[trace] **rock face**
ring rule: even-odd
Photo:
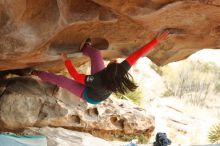
[[[34,126],[39,127],[48,126],[59,127],[63,127],[75,130],[86,131],[93,131],[101,133],[108,133],[139,134],[143,134],[149,138],[154,130],[154,120],[151,115],[147,114],[146,110],[141,109],[129,102],[119,100],[112,98],[98,105],[87,105],[79,101],[79,97],[75,97],[70,93],[61,89],[59,90],[54,86],[47,84],[38,82],[34,79],[21,77],[8,79],[7,81],[1,81],[0,104],[0,128],[4,130],[16,130]]]
[[[118,1],[112,0],[29,0],[9,0],[5,1],[0,1],[0,51],[0,70],[8,70],[28,67],[33,66],[37,66],[44,69],[56,71],[62,68],[59,58],[60,51],[75,54],[78,50],[79,45],[82,40],[88,37],[99,37],[107,39],[110,44],[109,49],[103,52],[104,58],[113,58],[126,56],[141,46],[148,42],[159,32],[166,29],[172,32],[169,39],[156,47],[156,49],[149,53],[148,57],[158,65],[163,65],[170,62],[183,59],[200,49],[205,48],[220,48],[220,43],[219,39],[220,33],[220,4],[219,0],[195,0],[191,1],[179,0],[153,0],[149,1],[143,0],[133,0],[131,1],[123,0]],[[72,59],[79,60],[74,63],[79,64],[85,60],[76,56]]]

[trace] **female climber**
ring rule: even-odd
[[[42,80],[51,83],[68,90],[85,101],[91,104],[97,104],[106,99],[110,96],[112,92],[124,94],[129,91],[134,91],[137,87],[128,71],[131,67],[140,57],[144,55],[161,41],[166,39],[169,33],[166,31],[161,33],[154,39],[149,43],[133,53],[122,62],[118,63],[115,61],[109,63],[105,68],[103,59],[102,59],[100,51],[92,46],[92,43],[90,39],[86,40],[81,49],[84,55],[90,57],[91,63],[91,75],[79,74],[76,70],[71,61],[64,52],[61,57],[64,62],[67,69],[70,74],[74,79],[74,80],[67,78],[67,77],[43,71],[38,71],[36,70],[32,71],[32,75],[36,75]]]

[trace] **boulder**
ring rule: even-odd
[[[71,93],[63,89],[58,89],[57,87],[29,77],[16,77],[5,80],[1,85],[4,89],[0,98],[0,115],[1,129],[16,130],[34,126],[41,127],[47,126],[58,127],[64,127],[69,129],[89,132],[94,131],[100,135],[100,133],[105,133],[109,134],[113,133],[124,134],[142,134],[149,138],[154,130],[154,119],[152,115],[148,114],[146,110],[142,109],[130,102],[117,99],[113,97],[97,105],[92,105],[80,102],[78,97],[74,97]]]

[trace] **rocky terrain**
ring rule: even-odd
[[[17,77],[6,80],[4,85],[1,85],[0,111],[0,120],[1,124],[0,129],[4,131],[10,130],[15,131],[21,130],[27,127],[42,127],[46,126],[57,127],[63,127],[69,129],[88,132],[95,132],[99,135],[104,134],[108,135],[115,134],[142,134],[149,138],[151,136],[154,129],[154,120],[153,115],[147,114],[146,110],[140,108],[131,103],[115,99],[110,99],[99,105],[95,106],[81,102],[78,97],[74,97],[71,93],[62,89],[57,90],[56,86],[46,84],[27,77]]]
[[[147,43],[152,39],[160,32],[166,30],[170,30],[170,35],[168,39],[158,45],[146,55],[151,60],[157,65],[162,66],[172,62],[184,59],[201,49],[206,48],[220,48],[220,0],[122,0],[118,1],[114,0],[19,0],[15,1],[11,0],[0,0],[0,107],[0,130],[21,133],[29,127],[34,131],[40,131],[41,134],[49,135],[54,132],[57,133],[64,130],[75,130],[83,132],[89,132],[96,136],[108,139],[112,134],[139,135],[143,135],[151,141],[156,131],[164,130],[168,127],[169,136],[178,143],[182,143],[185,146],[193,142],[183,139],[189,137],[193,138],[192,131],[197,121],[197,126],[205,126],[204,123],[211,124],[202,117],[195,117],[190,115],[181,107],[182,103],[168,99],[159,100],[157,99],[164,91],[165,87],[161,78],[156,72],[147,73],[134,77],[138,81],[143,81],[149,83],[140,87],[143,89],[150,89],[144,92],[144,97],[148,100],[142,104],[146,104],[145,109],[139,107],[128,101],[123,101],[112,97],[108,100],[97,106],[88,105],[83,103],[68,92],[55,86],[40,81],[36,78],[32,77],[19,76],[12,74],[18,69],[23,69],[28,67],[32,67],[52,72],[59,73],[64,69],[63,63],[60,59],[61,52],[67,52],[77,67],[90,61],[78,51],[81,42],[86,38],[91,37],[96,37],[108,40],[109,44],[108,49],[102,51],[103,57],[108,60],[127,56],[140,47]],[[136,73],[144,70],[150,72],[150,66],[141,68],[130,71]],[[207,133],[203,128],[197,131]],[[167,112],[167,116],[163,118],[163,112]],[[194,143],[199,143],[196,137]],[[48,126],[44,132],[44,126]],[[55,127],[61,127],[58,131]],[[85,69],[78,69],[85,72]],[[180,104],[180,108],[175,106]],[[152,106],[148,106],[150,102]],[[204,138],[208,135],[204,134]],[[164,122],[162,125],[160,121]]]

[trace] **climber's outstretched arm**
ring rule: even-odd
[[[61,54],[62,60],[63,60],[68,71],[73,78],[78,82],[84,85],[85,85],[85,79],[86,75],[84,74],[79,74],[75,68],[71,61],[67,56],[65,53],[63,53]]]
[[[167,32],[169,31],[165,31],[165,32],[160,33],[157,37],[147,44],[133,53],[125,59],[122,63],[123,64],[128,64],[126,65],[127,67],[125,68],[128,68],[129,65],[131,67],[138,59],[144,55],[154,47],[161,41],[166,39],[167,38],[169,33]]]

